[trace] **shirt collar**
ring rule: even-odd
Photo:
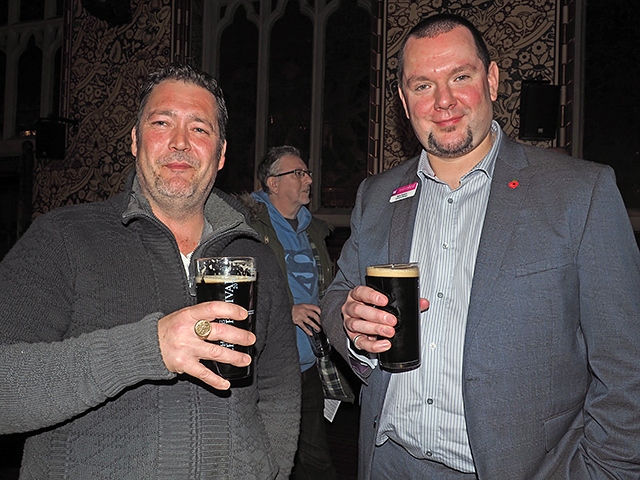
[[[493,136],[493,143],[491,149],[481,161],[466,174],[462,177],[461,181],[469,175],[477,171],[482,171],[490,180],[492,177],[498,152],[501,142],[503,133],[498,123],[492,119],[491,130],[490,134]],[[421,153],[418,168],[418,175],[432,179],[436,179],[435,174],[429,162],[427,152],[423,149]]]

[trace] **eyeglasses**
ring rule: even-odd
[[[279,177],[288,175],[293,174],[298,178],[300,179],[304,178],[305,174],[312,178],[312,172],[311,170],[301,169],[296,169],[282,173],[273,175],[270,176],[275,177]]]

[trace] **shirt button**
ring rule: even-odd
[[[448,243],[443,243],[442,246],[443,249],[447,249],[449,248]]]
[[[441,299],[442,297],[443,299],[443,294],[442,292],[438,292],[437,295],[437,297]]]
[[[435,350],[436,348],[436,344],[437,343],[434,342],[430,343],[430,348],[431,350]]]
[[[427,403],[428,405],[432,405],[434,402],[435,401],[431,398],[429,398],[428,400],[427,398]]]
[[[447,201],[449,204],[453,203],[453,199],[452,198],[448,198]]]
[[[434,454],[430,451],[427,451],[426,454],[429,458],[430,457]]]

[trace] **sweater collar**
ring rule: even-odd
[[[210,223],[210,228],[204,228],[201,244],[208,239],[234,229],[240,234],[259,239],[259,235],[249,226],[246,220],[246,214],[241,204],[231,197],[220,190],[214,189],[210,194],[205,204],[204,212],[206,223]],[[122,214],[122,220],[125,225],[138,218],[147,218],[161,223],[154,214],[148,201],[142,192],[137,176],[133,173],[128,180],[128,193]]]

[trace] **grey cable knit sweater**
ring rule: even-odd
[[[0,265],[0,433],[34,432],[26,442],[20,479],[286,479],[291,469],[298,436],[300,383],[295,337],[285,283],[271,250],[258,241],[256,233],[244,223],[244,217],[230,205],[236,201],[220,192],[211,194],[204,211],[214,231],[203,240],[191,258],[220,255],[248,255],[258,257],[256,375],[253,385],[219,393],[185,375],[176,375],[165,369],[158,344],[157,321],[166,314],[195,303],[194,290],[186,278],[178,247],[170,231],[152,215],[147,202],[133,191],[132,181],[127,190],[108,201],[61,208],[38,218]]]

